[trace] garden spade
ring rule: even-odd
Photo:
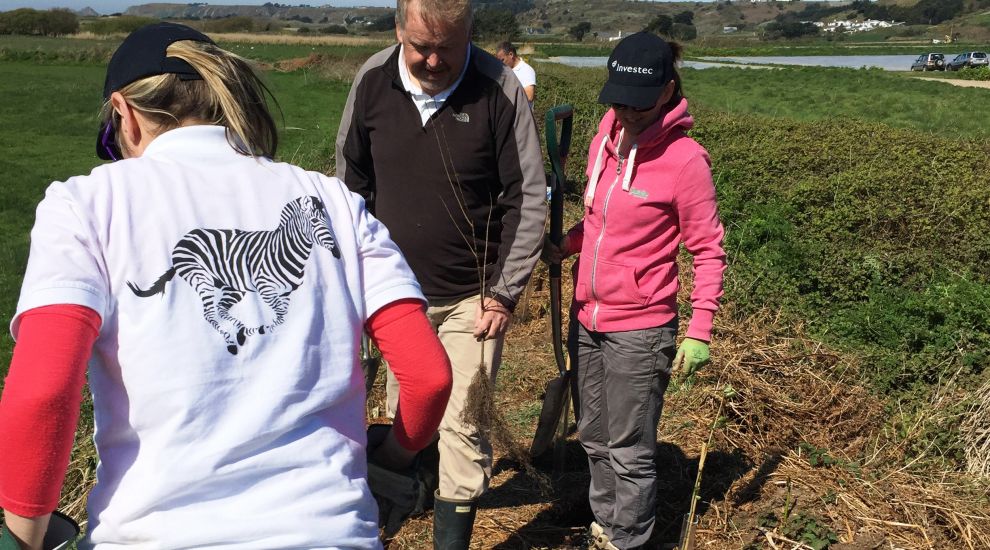
[[[549,265],[551,303],[550,307],[553,347],[558,376],[545,385],[545,395],[530,453],[531,457],[538,457],[548,450],[556,433],[558,442],[567,434],[567,412],[571,382],[571,372],[564,348],[561,313],[561,264],[557,262]],[[549,110],[546,115],[545,124],[546,145],[552,172],[547,176],[550,189],[550,240],[559,247],[563,236],[563,190],[565,179],[564,168],[570,146],[573,112],[572,105],[560,105]],[[557,134],[557,123],[560,122],[560,136],[558,141]]]

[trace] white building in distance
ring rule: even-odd
[[[870,19],[862,21],[842,20],[835,20],[827,23],[819,22],[814,23],[817,27],[821,28],[823,32],[834,32],[841,28],[843,32],[861,32],[874,30],[880,28],[886,28],[899,25],[903,25],[903,22],[899,22],[875,20]]]

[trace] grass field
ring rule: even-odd
[[[261,41],[257,35],[219,34],[214,38],[223,47],[245,57],[261,62],[267,62],[306,57],[315,52],[342,58],[365,59],[386,45],[379,39],[352,40],[353,44],[331,37],[276,37]],[[23,60],[37,63],[98,62],[105,63],[123,37],[94,37],[86,38],[64,37],[54,38],[13,35],[0,35],[0,60],[7,61]]]
[[[0,251],[0,310],[9,318],[15,307],[28,251],[28,233],[33,222],[35,208],[49,183],[88,172],[101,161],[95,155],[95,140],[105,67],[82,63],[70,65],[13,62],[0,64],[0,116],[4,123],[0,136],[0,227],[4,236]],[[349,87],[347,83],[322,79],[306,70],[291,73],[269,72],[267,81],[281,105],[284,121],[280,137],[280,158],[311,169],[327,170],[344,100]],[[12,343],[7,330],[0,332],[0,376],[7,370]]]
[[[95,66],[42,66],[24,63],[0,63],[0,120],[5,121],[0,136],[0,222],[4,242],[0,246],[0,308],[7,320],[14,311],[28,251],[28,234],[34,218],[34,210],[49,183],[77,174],[86,173],[96,164],[95,149],[96,113],[99,107],[104,70]],[[3,344],[0,349],[0,373],[6,372],[11,350],[11,340],[7,329],[0,332]]]
[[[893,73],[876,69],[852,69],[808,67],[743,70],[730,68],[683,69],[684,91],[691,104],[722,112],[754,114],[789,120],[811,121],[840,118],[879,123],[949,137],[981,139],[990,137],[985,111],[990,102],[990,91],[985,89],[963,88],[911,78],[912,73]],[[574,70],[542,63],[536,66],[551,78],[555,75],[591,75],[584,78],[591,84],[605,81],[605,68]],[[557,95],[557,88],[543,88],[541,94],[539,108],[568,98]],[[595,103],[595,90],[591,90],[581,98],[599,118],[604,110]]]
[[[658,516],[666,542],[674,539],[697,469],[696,451],[707,432],[720,383],[729,382],[739,390],[710,458],[714,468],[702,491],[706,548],[738,550],[750,542],[749,532],[771,532],[746,548],[783,548],[782,536],[820,549],[837,540],[851,542],[881,523],[880,537],[899,549],[990,547],[990,506],[984,489],[968,487],[959,440],[964,408],[974,406],[972,394],[986,379],[990,286],[984,263],[990,256],[990,163],[985,110],[990,90],[961,89],[874,70],[805,69],[767,70],[684,70],[684,83],[699,124],[693,135],[711,151],[730,255],[725,312],[719,316],[712,364],[693,391],[671,391],[661,430],[664,457],[678,466],[663,479],[668,495]],[[35,206],[51,181],[86,173],[95,165],[94,140],[104,68],[99,62],[115,42],[0,37],[0,152],[0,311],[5,324],[14,310],[26,259]],[[377,45],[260,44],[239,39],[230,48],[267,63],[324,55],[292,72],[267,71],[267,78],[285,116],[279,157],[322,172],[331,170],[333,141],[349,83],[340,74],[353,70]],[[576,473],[555,482],[556,498],[543,500],[518,467],[500,458],[497,481],[475,529],[486,548],[567,548],[579,545],[587,480]],[[523,310],[532,317],[513,328],[500,374],[498,402],[513,433],[525,439],[538,413],[540,388],[553,369],[545,329],[544,286]],[[564,101],[577,106],[575,138],[568,170],[575,191],[582,187],[586,147],[604,109],[595,102],[604,71],[540,65],[537,113]],[[78,506],[93,456],[87,427],[81,428],[63,505]],[[393,548],[419,548],[428,540],[429,522],[420,518],[403,529]],[[6,371],[13,343],[5,330],[0,331],[0,380]],[[575,201],[568,212],[570,221],[580,215]],[[569,453],[580,470],[580,450]]]
[[[839,56],[862,55],[917,55],[929,51],[959,52],[977,50],[990,50],[990,44],[982,43],[961,43],[933,45],[926,41],[917,40],[897,43],[877,42],[824,42],[820,40],[810,41],[766,42],[755,39],[713,37],[685,43],[685,55],[688,59],[709,56],[799,56],[822,55]],[[524,37],[519,44],[530,45],[538,57],[567,56],[608,56],[614,43],[590,42],[580,44],[570,43],[548,43],[540,41],[528,42]]]
[[[927,41],[920,40],[897,43],[879,42],[824,42],[820,40],[773,42],[766,42],[754,40],[748,43],[738,40],[709,39],[688,43],[685,52],[687,56],[784,56],[829,55],[839,56],[848,55],[919,55],[924,52],[985,50],[990,48],[987,43],[959,43],[934,45]]]
[[[727,112],[741,112],[807,121],[833,117],[845,117],[954,137],[982,138],[990,136],[986,117],[982,115],[990,104],[990,94],[987,90],[954,88],[941,83],[921,81],[881,70],[863,70],[824,68],[794,68],[763,70],[714,69],[685,70],[686,93],[700,105]]]

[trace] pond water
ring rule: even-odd
[[[744,68],[764,68],[768,65],[810,66],[855,68],[872,67],[890,71],[907,71],[917,56],[913,55],[862,55],[858,56],[770,56],[748,57],[739,56],[719,57],[703,57],[703,61],[689,60],[682,62],[683,67],[702,69],[729,66]],[[575,67],[605,67],[608,57],[593,57],[561,56],[550,58],[544,61],[564,64]]]

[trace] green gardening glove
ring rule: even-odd
[[[684,379],[692,377],[700,368],[706,365],[710,362],[709,349],[709,344],[699,340],[691,338],[684,338],[680,346],[677,350],[672,367],[672,372],[678,375],[679,378]]]

